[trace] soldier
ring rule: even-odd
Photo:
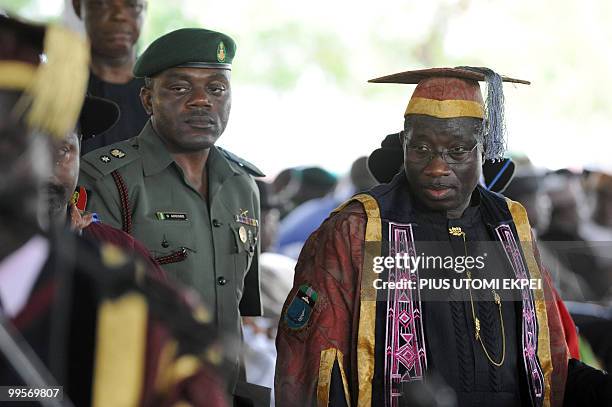
[[[160,406],[186,404],[197,406],[226,406],[225,390],[218,370],[208,362],[220,362],[216,333],[205,310],[191,308],[176,289],[162,282],[146,270],[144,263],[130,260],[120,249],[110,244],[94,246],[59,227],[44,232],[37,222],[43,208],[39,185],[50,172],[48,133],[58,140],[72,130],[81,110],[87,77],[88,49],[79,36],[59,27],[32,26],[0,15],[0,166],[0,385],[40,387],[50,385],[63,386],[64,405],[125,406]],[[43,405],[59,405],[50,400]],[[44,66],[39,62],[44,51]]]
[[[264,176],[255,166],[214,145],[227,125],[231,102],[230,72],[236,46],[228,35],[203,29],[181,29],[165,35],[153,42],[137,61],[134,71],[135,76],[145,78],[145,85],[141,91],[141,101],[151,119],[138,136],[86,154],[81,161],[80,184],[88,190],[88,210],[98,213],[102,221],[122,229],[144,243],[158,263],[170,274],[189,286],[194,287],[215,311],[218,326],[238,338],[241,334],[240,316],[259,316],[261,312],[258,257],[259,253],[259,194],[252,176]],[[232,376],[237,377],[238,356]]]

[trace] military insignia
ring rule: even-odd
[[[220,42],[219,43],[217,49],[217,58],[218,62],[225,62],[226,56],[226,51],[224,43],[222,41]]]
[[[235,216],[234,218],[236,222],[248,225],[257,227],[258,225],[258,220],[253,218],[248,217],[248,210],[244,210],[244,211],[241,210],[240,214]]]
[[[77,188],[74,192],[71,198],[70,203],[72,205],[76,205],[77,209],[81,210],[79,211],[84,211],[86,207],[87,201],[87,193],[84,187],[77,186]]]
[[[239,229],[239,234],[240,240],[244,243],[246,243],[247,239],[247,232],[245,227],[243,226],[242,225]]]
[[[179,221],[186,221],[189,219],[188,218],[186,213],[178,212],[156,212],[156,217],[158,220]]]
[[[125,157],[126,155],[127,154],[123,151],[119,149],[115,148],[110,151],[110,153],[112,156],[120,159]]]
[[[318,298],[317,292],[308,284],[300,285],[299,290],[298,290],[286,311],[284,318],[287,327],[293,330],[298,330],[307,325]]]
[[[104,163],[108,163],[112,160],[111,159],[110,157],[106,155],[103,155],[99,157],[100,161],[102,161]]]

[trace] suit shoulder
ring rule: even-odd
[[[138,151],[136,138],[133,138],[96,149],[84,155],[81,160],[81,170],[88,175],[96,179],[104,177],[112,172],[140,159],[141,157]]]
[[[266,175],[262,171],[253,164],[230,152],[220,147],[216,147],[221,154],[229,161],[240,169],[255,177],[263,177]]]

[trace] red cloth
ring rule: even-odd
[[[559,295],[555,290],[556,301],[563,327],[564,327],[565,337],[569,350],[571,357],[575,359],[580,360],[579,344],[579,340],[577,330],[573,320],[570,314]]]
[[[90,224],[82,230],[84,237],[97,242],[105,242],[113,244],[123,249],[128,253],[134,255],[146,261],[149,268],[154,274],[166,281],[167,276],[161,267],[154,261],[147,248],[140,242],[130,235],[121,230],[100,222]]]
[[[317,406],[317,386],[321,350],[332,348],[339,349],[344,355],[343,366],[350,372],[348,378],[352,401],[355,401],[357,382],[357,362],[356,347],[359,316],[359,297],[362,266],[363,262],[366,215],[359,204],[351,204],[339,213],[328,219],[307,241],[300,255],[294,279],[294,287],[290,293],[283,310],[283,315],[301,284],[309,284],[317,291],[318,297],[313,313],[305,327],[297,331],[292,330],[284,324],[282,317],[276,342],[278,352],[275,381],[276,404],[283,406]]]

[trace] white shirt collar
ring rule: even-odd
[[[39,235],[36,235],[27,242],[0,262],[0,299],[2,303],[3,313],[13,319],[25,306],[35,283],[49,255],[49,243],[47,239]]]

